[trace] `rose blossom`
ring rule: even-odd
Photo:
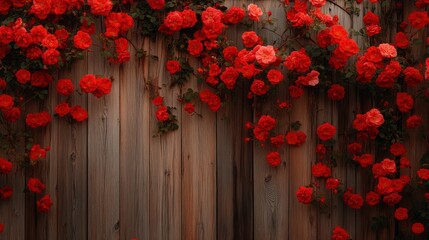
[[[276,57],[274,48],[272,47],[274,46],[260,46],[259,50],[255,52],[255,57],[257,61],[260,65],[268,65],[276,61]]]
[[[379,49],[382,56],[386,58],[395,58],[397,56],[397,52],[395,47],[387,43],[383,43],[378,46],[378,50]]]
[[[249,4],[247,9],[249,13],[248,12],[249,19],[255,21],[259,21],[260,15],[261,17],[263,13],[261,9],[255,4]]]

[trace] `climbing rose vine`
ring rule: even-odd
[[[411,131],[419,131],[426,136],[419,140],[428,145],[424,120],[415,106],[429,101],[429,57],[412,49],[429,45],[429,39],[420,40],[416,37],[423,32],[429,22],[427,11],[428,1],[414,0],[415,9],[405,16],[402,1],[374,0],[345,0],[342,7],[332,0],[351,17],[360,15],[359,4],[366,4],[370,10],[363,15],[362,29],[346,29],[337,17],[327,13],[326,0],[312,0],[278,1],[285,13],[285,19],[273,19],[270,11],[255,4],[225,7],[220,0],[187,1],[151,0],[96,1],[70,0],[60,1],[40,0],[26,1],[2,0],[0,7],[0,114],[2,156],[0,160],[0,174],[13,174],[14,169],[37,167],[38,163],[45,160],[50,148],[37,143],[33,137],[34,129],[43,128],[60,118],[65,118],[78,124],[88,119],[88,113],[82,106],[70,104],[73,94],[87,94],[100,99],[111,91],[113,79],[88,73],[74,80],[64,75],[62,70],[98,46],[111,64],[123,64],[130,59],[129,47],[134,47],[139,58],[148,54],[127,39],[127,32],[133,28],[145,36],[164,34],[170,43],[169,59],[164,63],[172,85],[183,90],[178,99],[186,113],[198,117],[195,106],[198,101],[206,105],[211,111],[216,112],[240,89],[247,91],[247,98],[254,103],[255,121],[244,124],[249,136],[244,139],[266,149],[266,163],[275,169],[288,161],[280,156],[281,149],[286,147],[299,148],[306,144],[308,132],[302,131],[300,122],[285,122],[281,116],[300,106],[295,103],[308,92],[322,94],[328,101],[341,102],[349,98],[349,89],[357,89],[372,101],[372,105],[355,110],[353,122],[347,133],[340,133],[333,122],[326,121],[316,127],[317,143],[315,164],[311,167],[312,183],[295,189],[298,202],[327,208],[327,196],[336,196],[353,210],[383,204],[391,208],[396,220],[402,222],[409,220],[408,232],[418,235],[428,234],[429,222],[429,152],[422,156],[415,180],[400,170],[410,168],[405,141]],[[358,193],[335,175],[336,161],[345,161],[367,172],[373,177],[371,191]],[[174,113],[177,109],[165,105],[163,96],[158,95],[159,86],[151,86],[153,104],[158,125],[157,136],[179,129],[179,122]],[[37,195],[36,205],[39,212],[48,212],[53,203],[42,179],[37,176],[29,176],[25,187],[28,193]],[[47,108],[36,110],[37,103],[56,93],[63,101],[52,109]],[[0,184],[0,197],[2,201],[13,201],[13,188]],[[345,228],[338,226],[332,229],[332,239],[349,239],[350,235]],[[338,153],[334,146],[339,134],[346,134],[348,142],[344,152]],[[240,41],[234,42],[228,38],[228,29],[238,25]],[[258,35],[260,31],[268,31],[277,36],[276,41],[270,42]],[[398,24],[388,23],[384,18],[393,14],[404,18]],[[198,81],[199,89],[185,88],[188,81]],[[405,204],[407,196],[414,196],[413,206]],[[96,21],[104,26],[102,33],[96,30]],[[393,27],[396,32],[395,36],[387,37]],[[0,232],[9,226],[0,223]],[[380,149],[374,154],[373,145]],[[376,222],[375,229],[383,225]]]

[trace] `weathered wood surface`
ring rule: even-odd
[[[338,126],[334,150],[346,154],[346,144],[353,140],[348,136],[355,114],[368,110],[372,103],[365,99],[361,92],[351,86],[346,86],[346,93],[351,97],[341,103],[332,103],[321,93],[310,90],[301,98],[293,103],[292,111],[281,115],[283,123],[300,121],[302,130],[307,134],[307,142],[300,147],[282,148],[281,155],[283,163],[277,168],[271,168],[266,163],[267,148],[261,148],[258,143],[246,143],[242,140],[249,132],[243,127],[245,122],[258,120],[250,108],[253,102],[247,99],[245,87],[227,103],[224,109],[214,114],[203,104],[196,104],[196,111],[203,116],[190,116],[175,99],[189,87],[200,89],[196,82],[190,82],[181,88],[169,88],[169,76],[165,69],[165,61],[171,57],[167,51],[167,40],[159,35],[155,39],[141,38],[134,30],[129,36],[137,47],[147,52],[144,58],[136,58],[136,49],[130,48],[131,60],[121,66],[114,66],[103,60],[97,47],[83,59],[59,76],[71,78],[77,87],[80,78],[87,73],[112,76],[113,88],[108,96],[98,99],[91,95],[76,95],[71,100],[73,105],[79,104],[89,110],[89,121],[84,123],[71,123],[64,119],[56,119],[45,132],[36,132],[37,140],[45,146],[52,146],[47,159],[33,171],[17,172],[13,178],[1,176],[2,182],[13,184],[14,200],[0,203],[0,221],[8,224],[0,239],[80,240],[115,239],[202,239],[246,239],[287,239],[291,240],[330,239],[332,229],[338,225],[345,227],[355,239],[391,239],[393,228],[374,234],[370,228],[371,217],[381,214],[391,217],[385,209],[355,211],[349,208],[334,194],[325,192],[330,209],[327,213],[299,203],[296,197],[297,187],[319,181],[311,177],[311,167],[316,161],[315,147],[318,142],[316,131],[317,126],[326,121]],[[151,99],[158,94],[165,97],[166,105],[174,107],[180,124],[179,130],[160,137],[152,137],[156,132],[155,106],[151,105]],[[372,186],[367,174],[342,157],[333,171],[335,177],[342,179],[344,184],[364,196]],[[26,180],[32,175],[40,177],[46,183],[54,204],[50,212],[46,214],[36,213],[35,202],[39,197],[23,191]],[[328,2],[323,11],[339,15],[339,21],[347,28],[361,29],[366,5],[361,5],[361,16],[348,16],[339,6],[344,6],[344,1],[337,0],[335,4]],[[415,140],[419,133],[412,130],[407,144],[414,173],[419,159],[428,147]],[[263,9],[271,11],[277,22],[284,20],[284,14],[277,1],[256,1]],[[52,97],[47,102],[47,108],[52,114],[54,106],[63,101],[64,97]],[[232,40],[240,41],[242,29],[234,26],[228,35]],[[255,2],[243,0],[228,0],[225,4],[239,6]],[[266,30],[258,33],[270,43],[276,37]],[[284,93],[271,99],[290,100],[285,88]],[[426,120],[429,112],[417,105],[417,109]],[[277,127],[280,134],[289,131],[286,124]],[[293,80],[285,78],[289,85]],[[274,31],[281,32],[281,27]]]

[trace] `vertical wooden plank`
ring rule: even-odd
[[[254,239],[293,239],[289,234],[291,228],[286,227],[290,223],[289,218],[290,208],[288,207],[290,203],[290,193],[286,186],[290,183],[289,172],[291,161],[289,153],[289,149],[284,148],[279,150],[283,163],[275,168],[268,165],[266,161],[266,154],[274,149],[265,147],[261,148],[259,142],[254,142],[254,149],[253,163],[254,171]],[[281,3],[276,1],[256,1],[254,2],[266,12],[271,11],[272,15],[271,18],[281,21],[285,18],[285,14],[284,9]],[[283,113],[276,116],[278,119],[276,130],[278,134],[283,134],[287,132],[287,125],[290,121],[289,114]],[[257,33],[266,41],[264,44],[278,46],[274,43],[280,39],[270,31],[262,30]],[[274,104],[278,98],[284,100],[286,96],[280,94],[272,98],[270,104]],[[273,31],[282,33],[285,27],[281,25],[277,25]],[[256,108],[255,113],[260,114],[261,110]],[[261,17],[266,18],[266,13]],[[285,86],[283,92],[287,91]],[[259,120],[256,117],[254,121]],[[260,27],[259,25],[254,27]]]
[[[333,120],[333,108],[334,104],[328,97],[326,92],[317,92],[316,95],[315,110],[316,112],[316,127],[326,122],[330,123],[337,128],[337,132],[333,139],[338,142],[339,131],[338,126]],[[337,209],[333,209],[331,204],[330,209],[325,209],[317,208],[317,239],[330,239],[331,237],[332,230],[335,226],[332,225],[332,213]],[[339,196],[331,194],[330,190],[325,189],[325,185],[326,179],[316,178],[312,176],[313,182],[317,182],[319,186],[318,191],[320,192],[321,196],[326,198],[327,203],[332,203],[332,198],[336,198]],[[313,158],[307,160],[311,161],[312,166],[317,163],[318,154],[315,154]],[[324,160],[323,163],[329,165],[329,160]],[[317,139],[315,144],[322,143]],[[316,150],[316,146],[312,150],[314,153]],[[333,172],[336,170],[332,168]]]
[[[217,151],[216,149],[217,162],[217,227],[218,239],[253,239],[253,171],[253,167],[250,159],[252,159],[252,144],[243,142],[248,133],[243,126],[247,121],[251,122],[251,107],[249,102],[245,98],[245,90],[235,95],[231,102],[227,103],[224,109],[219,112],[217,118]]]
[[[149,166],[149,156],[150,140],[152,133],[149,127],[150,112],[150,102],[147,85],[148,77],[148,57],[139,60],[135,55],[134,49],[130,49],[131,57],[129,62],[124,64],[120,69],[119,79],[120,83],[120,160],[119,169],[120,167],[120,239],[129,239],[136,236],[140,239],[149,239]],[[135,46],[144,46],[144,50],[148,51],[149,44],[149,40],[145,39],[143,45],[143,39],[137,36],[134,28],[131,32],[131,39],[136,39]]]
[[[89,115],[88,124],[88,191],[90,194],[88,196],[88,239],[119,239],[119,142],[119,115],[120,109],[119,89],[120,85],[119,72],[119,66],[109,65],[102,56],[100,47],[94,47],[93,51],[88,57],[88,73],[105,77],[111,77],[112,81],[111,93],[99,99],[94,96],[88,96],[88,111]],[[101,42],[94,39],[94,46],[101,45]]]
[[[182,206],[181,181],[181,131],[181,127],[177,130],[158,137],[150,138],[150,175],[149,188],[150,194],[149,198],[150,206],[149,210],[150,212],[149,224],[150,228],[149,239],[161,239],[168,240],[181,238],[181,210]],[[167,55],[168,48],[166,40],[164,36],[159,35],[150,42],[149,57],[149,82],[156,89],[160,86],[159,95],[164,97],[164,104],[168,106],[177,108],[172,112],[180,119],[182,105],[177,101],[177,97],[180,93],[180,89],[176,87],[171,89],[169,77],[165,66],[166,62],[170,56]],[[156,133],[158,120],[155,119],[156,107],[152,105],[149,119],[150,123],[151,133]],[[156,90],[154,95],[157,95],[158,90]]]
[[[216,239],[216,139],[216,116],[204,103],[198,103],[195,108],[197,112],[202,114],[201,118],[182,114],[181,122],[182,130],[182,239],[200,239],[209,240]],[[198,90],[197,84],[195,79],[191,79],[189,83],[185,84],[184,89],[191,88]],[[195,67],[196,63],[190,63]]]
[[[311,182],[311,159],[315,157],[315,152],[314,143],[317,137],[315,133],[316,127],[316,123],[312,120],[316,119],[314,115],[315,111],[314,104],[315,100],[313,94],[306,92],[301,98],[292,102],[291,122],[300,121],[301,125],[301,129],[307,136],[306,143],[298,147],[292,147],[290,150],[290,154],[289,189],[289,220],[289,239],[314,239],[317,237],[313,230],[317,230],[316,225],[316,217],[315,212],[307,205],[298,202],[297,198],[295,193],[300,186],[308,186]]]
[[[251,143],[245,143],[244,138],[248,135],[248,131],[244,127],[246,122],[252,122],[252,111],[251,102],[246,99],[249,82],[240,82],[233,96],[217,114],[217,125],[216,129],[217,139],[216,145],[217,167],[217,239],[233,240],[231,239],[253,239],[253,170],[252,153],[253,147]],[[241,34],[244,30],[238,26],[230,26],[227,32],[228,39],[232,40],[239,48],[243,47],[241,43]],[[233,6],[239,7],[243,7],[246,1],[240,0],[225,1],[225,5],[229,8]]]
[[[58,128],[55,132],[55,137],[51,139],[53,146],[57,152],[55,159],[51,157],[50,161],[57,161],[57,182],[56,186],[48,186],[53,192],[55,188],[56,197],[52,201],[56,202],[57,224],[57,238],[61,236],[62,239],[87,239],[87,215],[88,211],[87,200],[87,184],[88,186],[87,175],[88,153],[87,146],[88,122],[79,123],[74,121],[70,123],[64,118],[58,120]],[[76,89],[78,88],[80,78],[89,72],[86,57],[84,61],[80,61],[73,65],[71,73],[65,75],[72,79]],[[87,109],[87,95],[73,94],[71,101],[72,106],[79,105]],[[48,225],[47,228],[52,227]]]
[[[25,222],[26,216],[25,195],[24,191],[25,183],[25,177],[24,170],[17,168],[18,163],[14,162],[14,167],[11,173],[6,176],[1,174],[0,178],[1,188],[5,185],[9,185],[14,190],[12,198],[6,201],[1,200],[0,207],[0,223],[4,224],[4,232],[0,234],[0,239],[26,239]]]

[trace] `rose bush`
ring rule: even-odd
[[[231,42],[226,33],[231,26],[238,24],[265,28],[276,23],[270,14],[256,4],[250,4],[244,8],[238,6],[224,7],[221,0],[190,1],[148,0],[144,1],[72,0],[53,2],[48,0],[18,1],[5,0],[0,7],[0,56],[1,62],[0,97],[1,123],[7,131],[1,143],[6,149],[7,158],[0,158],[0,174],[8,174],[19,166],[37,167],[37,162],[44,159],[49,148],[33,143],[25,152],[25,164],[18,164],[16,138],[23,128],[13,123],[25,118],[25,124],[31,128],[46,127],[52,120],[52,114],[81,122],[88,118],[88,113],[80,106],[71,106],[69,95],[79,93],[91,93],[98,98],[110,93],[112,85],[110,78],[89,73],[79,79],[79,86],[74,86],[72,79],[55,79],[54,74],[93,47],[94,36],[100,37],[106,59],[113,64],[122,64],[130,59],[129,42],[126,37],[127,31],[140,21],[141,33],[147,36],[158,34],[169,35],[176,52],[165,64],[173,86],[183,87],[186,81],[197,80],[201,90],[189,89],[178,98],[187,113],[199,116],[195,111],[195,101],[201,101],[213,112],[219,111],[229,95],[234,95],[237,89],[246,87],[248,99],[269,104],[267,96],[273,94],[283,97],[267,110],[255,109],[257,122],[245,124],[249,134],[245,141],[253,141],[267,149],[266,162],[274,169],[287,161],[279,153],[280,147],[302,147],[310,133],[301,131],[299,122],[285,123],[279,116],[295,107],[294,103],[308,91],[320,91],[331,101],[342,101],[348,98],[347,85],[371,93],[375,103],[367,109],[359,109],[352,124],[345,159],[373,175],[373,188],[365,193],[358,193],[335,177],[334,144],[338,134],[337,127],[328,122],[317,126],[318,143],[316,150],[317,159],[311,170],[318,183],[299,187],[296,193],[299,203],[326,206],[326,194],[319,183],[324,182],[326,187],[353,209],[384,204],[392,208],[396,219],[400,221],[411,218],[414,223],[407,229],[414,234],[423,234],[429,223],[429,153],[423,155],[416,179],[402,173],[401,169],[411,167],[404,142],[408,132],[417,128],[424,132],[423,120],[415,108],[417,100],[429,100],[429,57],[414,55],[410,49],[418,43],[415,38],[429,23],[427,10],[428,1],[415,0],[415,10],[405,17],[392,41],[387,42],[383,21],[386,12],[375,13],[376,5],[380,4],[388,13],[403,11],[401,5],[385,0],[372,0],[368,2],[374,10],[366,13],[363,18],[363,28],[348,32],[336,17],[321,11],[327,1],[317,0],[280,1],[287,17],[278,24],[285,24],[287,29],[276,43],[267,42],[255,31],[248,29],[241,32],[241,42]],[[152,102],[156,108],[155,117],[158,121],[158,134],[164,134],[179,127],[173,108],[165,105],[162,96],[156,95]],[[27,180],[27,189],[34,194],[44,194],[35,204],[40,212],[47,212],[53,203],[42,180],[34,176]],[[52,111],[30,112],[29,103],[47,98],[50,84],[55,84],[56,92],[65,100]],[[420,203],[411,208],[401,205],[405,197],[418,195]],[[332,239],[350,239],[346,230],[338,226],[333,231]],[[348,0],[344,9],[349,14],[359,14],[355,5],[363,2]],[[3,201],[12,198],[13,188],[1,185],[0,192]],[[102,18],[105,28],[103,33],[96,33],[94,21]],[[421,189],[415,194],[407,194],[413,181]],[[199,68],[193,68],[189,62],[190,57],[200,62]],[[382,148],[377,154],[371,153],[370,143]],[[289,123],[288,132],[279,132],[278,127]],[[365,44],[358,46],[352,35],[361,38]],[[137,48],[139,56],[146,54]],[[30,138],[23,138],[26,144]]]

